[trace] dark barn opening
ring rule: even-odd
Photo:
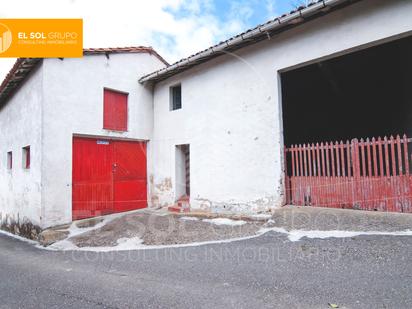
[[[395,41],[303,67],[286,72],[281,74],[282,92],[282,102],[285,145],[289,146],[293,144],[346,140],[348,139],[374,137],[407,133],[408,137],[412,137],[412,36]]]
[[[411,158],[412,144],[412,36],[366,49],[285,72],[281,74],[285,151],[285,172],[286,204],[299,205],[412,213],[412,162]],[[404,133],[410,138],[403,138]]]

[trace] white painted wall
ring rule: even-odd
[[[70,222],[72,218],[72,142],[73,134],[144,140],[150,140],[152,136],[153,122],[153,108],[152,91],[139,84],[138,77],[165,66],[159,59],[146,53],[138,54],[110,54],[109,59],[104,55],[89,55],[79,59],[48,59],[44,61],[44,99],[43,172],[42,176],[43,192],[43,207],[44,226],[50,226]],[[111,88],[129,93],[128,100],[128,132],[114,132],[103,129],[103,87]],[[150,142],[148,148],[148,158],[150,158]]]
[[[152,145],[153,153],[153,200],[160,205],[167,205],[174,202],[176,184],[174,180],[175,170],[175,144],[190,144],[191,154],[191,207],[247,212],[283,205],[283,151],[280,92],[278,71],[321,58],[328,57],[406,32],[412,31],[412,0],[366,0],[295,28],[269,40],[241,50],[235,54],[223,56],[170,78],[156,85],[154,95],[154,129]],[[169,111],[169,87],[178,83],[182,83],[182,110]]]
[[[0,224],[4,222],[7,217],[8,222],[15,221],[21,224],[30,222],[35,225],[41,226],[41,152],[42,148],[41,141],[42,90],[43,84],[43,70],[41,64],[31,75],[15,95],[10,98],[6,104],[0,107]],[[31,165],[30,169],[23,169],[23,147],[30,145],[31,151]],[[12,170],[7,170],[7,154],[10,150],[13,154],[13,166]]]

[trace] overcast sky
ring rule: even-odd
[[[165,59],[171,63],[210,46],[233,35],[264,22],[294,8],[306,0],[151,0],[147,1],[133,0],[1,0],[0,11],[0,18],[83,18],[84,24],[84,47],[103,47],[136,46],[142,45],[154,47]],[[0,58],[0,80],[2,80],[16,59]]]

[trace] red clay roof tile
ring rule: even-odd
[[[18,58],[13,66],[0,85],[0,105],[6,101],[17,89],[28,76],[33,69],[41,62],[42,58]],[[163,58],[151,47],[138,46],[136,47],[125,47],[103,48],[88,48],[83,50],[84,55],[104,54],[119,53],[148,53],[156,57],[166,65],[169,65],[164,58]]]

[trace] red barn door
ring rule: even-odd
[[[143,142],[130,142],[99,139],[81,138],[73,138],[73,181],[72,204],[72,216],[74,220],[143,208],[147,206],[146,149],[146,144]]]
[[[113,176],[114,175],[114,212],[120,212],[143,208],[147,207],[147,190],[146,145],[145,143],[125,142],[114,142],[115,163]]]

